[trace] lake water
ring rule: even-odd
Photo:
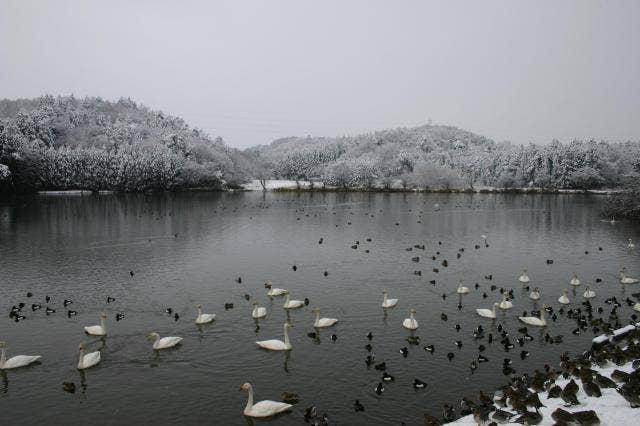
[[[613,225],[599,220],[604,197],[581,195],[323,193],[252,193],[198,193],[153,195],[39,196],[0,201],[0,340],[8,341],[8,354],[42,354],[41,364],[1,373],[0,410],[3,423],[15,425],[40,423],[61,424],[252,424],[242,414],[247,395],[238,388],[247,380],[255,386],[256,400],[278,399],[282,391],[298,393],[302,401],[289,413],[269,421],[275,424],[302,424],[304,408],[313,405],[334,424],[420,424],[423,412],[440,417],[443,402],[457,403],[464,394],[474,398],[479,390],[491,391],[507,382],[502,373],[502,359],[509,356],[519,374],[557,363],[562,352],[578,353],[589,347],[592,331],[573,336],[575,322],[562,316],[544,330],[553,335],[564,335],[564,344],[548,345],[541,338],[544,331],[529,329],[535,340],[506,354],[502,345],[472,338],[472,330],[481,323],[489,333],[501,323],[517,338],[518,315],[535,307],[517,279],[526,267],[533,285],[542,288],[542,301],[558,308],[557,300],[574,271],[598,293],[595,306],[611,295],[625,298],[639,289],[622,287],[617,276],[624,265],[632,276],[640,275],[638,252],[626,249],[627,239],[640,240],[640,225],[623,220]],[[491,284],[515,290],[514,309],[499,313],[495,322],[476,316],[475,308],[488,308],[501,297],[489,288]],[[365,365],[367,332],[374,336],[371,342],[377,362],[385,361],[394,380],[379,397],[374,391],[382,373]],[[290,330],[293,348],[290,354],[258,350],[255,340],[282,339],[282,325],[287,318],[296,326]],[[281,307],[283,299],[266,297],[265,280],[290,291],[293,299],[310,298],[309,306],[288,313]],[[85,341],[90,349],[101,349],[102,364],[81,374],[76,368],[78,343]],[[151,332],[185,338],[179,348],[155,354],[146,337]],[[339,318],[338,326],[322,330],[316,341],[306,335],[313,330],[312,307],[321,307],[323,316]],[[97,324],[100,310],[108,312],[108,336],[103,340],[84,335],[83,326]],[[402,322],[415,307],[420,346],[409,345]],[[218,317],[213,324],[199,327],[194,324],[196,303]],[[268,318],[255,322],[245,293],[268,308]],[[469,366],[483,343],[489,360],[471,374]],[[16,323],[8,317],[11,306],[23,301],[25,320]],[[383,288],[400,303],[386,313],[380,306]],[[43,303],[47,294],[56,313],[31,312],[31,303]],[[473,290],[460,301],[455,291],[460,278]],[[66,297],[78,314],[68,319],[62,303]],[[62,382],[74,382],[78,388],[74,394],[63,391]],[[414,377],[427,382],[426,390],[413,390]],[[181,315],[177,322],[164,311],[168,306]],[[365,406],[365,412],[353,412],[355,398]],[[625,321],[632,312],[625,304],[619,311]],[[581,302],[584,283],[570,299]],[[433,355],[421,349],[426,344],[436,345]],[[532,353],[528,360],[519,359],[522,348]],[[405,251],[416,244],[425,244],[425,250]],[[126,314],[123,321],[115,322],[116,311]],[[489,247],[484,246],[480,234],[487,234]],[[398,351],[409,346],[408,358]],[[107,305],[107,295],[117,300]],[[462,340],[461,350],[453,343]]]

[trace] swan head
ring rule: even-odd
[[[289,322],[285,322],[284,324],[284,328],[292,328],[295,326],[290,323]]]
[[[258,306],[258,302],[255,302],[255,301],[251,304],[254,306]]]
[[[160,337],[159,333],[153,332],[148,335],[148,339],[151,340],[159,339]]]
[[[388,294],[388,291],[387,290],[383,290],[382,294],[385,295],[383,294]]]
[[[251,385],[250,383],[246,382],[241,386],[239,390],[242,391],[246,391],[250,390],[252,386]]]
[[[567,289],[564,289],[563,292],[564,295],[567,295],[569,293]]]
[[[6,347],[6,342],[2,341],[0,341],[0,347],[2,348]]]
[[[272,288],[272,285],[270,281],[268,281],[264,283],[264,287],[270,289]]]
[[[200,305],[199,303],[196,307],[197,309],[201,309],[202,307],[201,303]]]
[[[416,312],[416,310],[412,308],[411,310],[410,308],[410,313],[415,314]]]
[[[312,309],[312,312],[315,313],[319,313],[320,311],[321,310],[317,307],[316,307]]]
[[[100,316],[102,319],[106,319],[107,317],[106,313],[104,312],[102,312]]]
[[[83,350],[85,349],[85,345],[84,342],[81,342],[79,345],[79,350]]]

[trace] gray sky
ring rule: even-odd
[[[0,97],[34,97],[45,93],[101,96],[112,100],[123,96],[179,116],[214,136],[221,135],[231,146],[244,147],[291,135],[342,135],[383,128],[425,124],[430,117],[434,123],[455,125],[499,140],[546,143],[555,137],[564,141],[577,137],[615,140],[640,139],[640,1],[351,1],[347,0],[233,1],[104,1],[0,0]]]

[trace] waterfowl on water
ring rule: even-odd
[[[262,418],[263,417],[269,417],[288,410],[293,406],[287,403],[267,400],[261,401],[254,404],[253,399],[253,388],[251,384],[247,382],[242,385],[240,389],[248,392],[248,400],[243,413],[245,416]]]
[[[101,360],[101,355],[99,351],[92,352],[85,355],[84,349],[85,349],[84,343],[80,343],[79,348],[79,359],[77,367],[79,370],[83,370],[89,368],[98,364]]]
[[[591,289],[589,285],[587,285],[586,288],[585,292],[583,293],[583,297],[587,299],[593,298],[596,296],[596,292],[592,290]]]
[[[152,347],[154,350],[158,350],[170,348],[175,346],[179,344],[183,339],[180,337],[165,337],[161,338],[159,334],[155,332],[151,332],[148,338],[154,341]]]
[[[535,287],[531,292],[529,296],[530,299],[535,300],[539,300],[540,298],[540,291],[538,287]]]
[[[494,303],[492,309],[476,309],[476,312],[479,316],[487,318],[495,319],[496,317],[496,308],[499,304],[498,303]]]
[[[318,308],[314,308],[312,312],[315,314],[315,318],[314,325],[315,328],[321,328],[328,327],[332,326],[338,322],[338,319],[332,318],[320,318],[320,309]]]
[[[258,318],[262,318],[266,316],[267,314],[267,309],[264,307],[260,307],[257,301],[253,303],[252,317],[257,319]]]
[[[620,282],[624,284],[634,284],[640,282],[638,279],[627,276],[625,270],[623,270],[620,274]]]
[[[209,323],[215,320],[216,316],[215,314],[203,314],[201,308],[201,304],[197,305],[197,310],[198,314],[196,319],[195,322],[197,324],[204,324]]]
[[[101,336],[105,336],[107,333],[106,326],[106,322],[105,324],[106,318],[107,318],[106,313],[102,312],[100,316],[100,325],[84,327],[85,332],[90,335]]]
[[[627,247],[630,249],[631,249],[635,248],[635,244],[633,242],[631,238],[628,241]]]
[[[519,281],[522,283],[529,283],[530,281],[529,276],[528,278],[527,270],[525,269],[520,277],[519,276]]]
[[[264,287],[268,289],[267,295],[270,296],[279,296],[287,294],[289,292],[286,289],[274,288],[270,282],[264,283]]]
[[[17,355],[10,358],[6,359],[6,342],[0,342],[0,370],[12,369],[27,366],[37,361],[42,357],[39,355]]]
[[[383,393],[385,389],[382,383],[383,382],[379,382],[377,386],[375,387],[374,391],[379,395]]]
[[[564,305],[570,304],[570,301],[568,295],[568,290],[564,289],[566,290],[563,290],[563,295],[558,298],[558,302]]]
[[[507,293],[503,293],[502,297],[503,297],[501,302],[499,304],[499,308],[505,310],[511,309],[513,307],[513,303],[507,299]]]
[[[577,276],[578,275],[574,273],[570,281],[570,285],[575,286],[579,286],[581,283]]]
[[[383,291],[383,301],[381,306],[384,308],[391,308],[397,305],[398,299],[389,299],[388,297],[388,293],[385,289],[385,291]]]
[[[458,287],[456,291],[459,294],[466,294],[470,292],[469,288],[465,286],[462,285],[462,280],[460,280],[459,283]]]
[[[304,306],[304,301],[300,300],[290,300],[290,296],[287,292],[286,296],[285,301],[283,305],[283,308],[288,309],[295,309]]]
[[[540,318],[532,316],[523,316],[519,317],[519,320],[529,325],[538,326],[542,327],[546,326],[546,320],[544,314],[547,307],[546,305],[543,305],[543,309],[541,309],[540,314]]]
[[[406,318],[403,322],[402,326],[408,329],[413,330],[417,329],[419,325],[417,321],[414,317],[415,313],[416,313],[415,309],[410,309],[410,318]]]
[[[288,329],[294,326],[285,321],[283,327],[284,337],[284,341],[279,340],[275,339],[263,341],[257,341],[256,344],[262,348],[269,350],[280,351],[287,350],[291,350],[292,346],[289,339],[288,333]]]

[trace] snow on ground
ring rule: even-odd
[[[601,388],[602,397],[588,397],[583,389],[581,380],[576,377],[572,377],[579,386],[577,397],[581,404],[577,406],[566,407],[562,398],[547,399],[547,392],[538,393],[541,402],[546,406],[539,409],[543,417],[541,425],[552,425],[556,423],[551,415],[558,407],[570,412],[594,410],[600,419],[600,425],[607,426],[615,426],[638,425],[640,420],[634,417],[640,415],[640,409],[631,408],[630,403],[623,398],[614,388]],[[610,362],[605,368],[601,368],[596,365],[592,369],[609,378],[612,372],[617,369],[629,373],[633,371],[631,362],[620,367]],[[477,426],[472,415],[468,415],[448,424]],[[569,383],[570,379],[565,379],[561,377],[554,382],[563,388]],[[506,408],[498,407],[503,410],[515,413],[515,411]],[[520,423],[502,423],[510,425],[517,425]],[[520,415],[516,414],[512,419],[514,420]]]
[[[288,189],[295,189],[300,188],[305,189],[309,189],[312,184],[308,181],[280,180],[265,180],[267,190]],[[245,190],[256,191],[262,191],[263,188],[259,180],[252,180],[251,182],[246,184],[242,185]],[[314,182],[314,186],[321,189],[323,185],[322,182]]]

